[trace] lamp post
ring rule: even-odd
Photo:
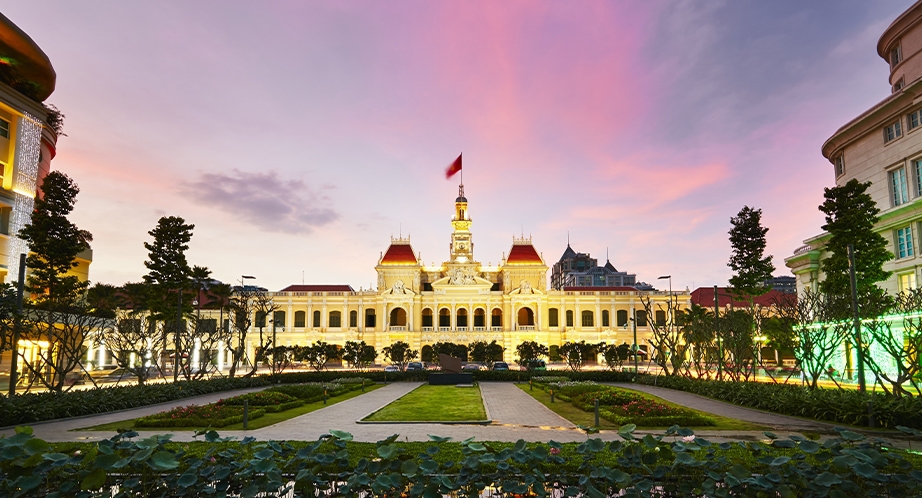
[[[634,358],[635,376],[638,372],[638,367],[637,354],[638,350],[637,337],[637,331],[636,310],[633,310],[634,317],[630,318],[632,323],[633,333],[633,343],[632,350]]]
[[[669,319],[671,324],[674,324],[674,306],[672,294],[671,275],[663,275],[658,277],[658,279],[668,279],[669,283],[669,305],[668,303]]]

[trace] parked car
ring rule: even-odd
[[[495,362],[493,365],[493,370],[496,371],[508,371],[509,369],[509,365],[505,362]]]
[[[481,365],[473,363],[470,363],[463,365],[461,369],[463,371],[480,371],[481,369]]]
[[[426,370],[425,366],[420,362],[409,362],[406,368],[406,371],[419,371]]]
[[[401,370],[395,365],[389,365],[384,368],[384,372],[398,372]]]
[[[525,370],[538,371],[546,371],[546,362],[543,360],[535,360],[525,367],[521,367]]]

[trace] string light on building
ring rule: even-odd
[[[14,168],[15,174],[12,188],[14,197],[14,208],[11,212],[8,269],[9,280],[18,279],[19,267],[19,255],[29,252],[27,243],[18,236],[20,230],[31,221],[31,216],[34,206],[39,160],[41,152],[41,141],[42,123],[35,117],[26,112],[18,120],[18,139],[14,162]]]

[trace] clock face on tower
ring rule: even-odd
[[[463,242],[458,242],[456,245],[458,251],[465,251],[467,248],[467,244]]]

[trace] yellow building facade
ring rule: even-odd
[[[514,238],[510,249],[497,266],[484,266],[475,259],[472,224],[462,184],[455,202],[448,260],[437,266],[425,266],[414,251],[409,238],[393,238],[377,261],[378,289],[355,291],[350,285],[294,285],[270,294],[278,309],[262,330],[276,334],[278,346],[306,345],[319,341],[342,346],[348,341],[363,341],[379,350],[401,340],[417,349],[440,342],[467,344],[478,341],[496,341],[505,348],[505,360],[512,361],[516,346],[525,341],[535,341],[548,346],[580,341],[633,344],[635,310],[638,348],[648,350],[652,321],[669,321],[668,311],[657,311],[648,318],[641,299],[653,300],[653,310],[667,310],[668,292],[640,291],[630,287],[566,287],[560,290],[548,290],[548,266],[528,238]],[[689,307],[690,297],[688,292],[674,292],[679,308]],[[247,343],[248,358],[254,358],[259,339]],[[217,361],[218,365],[229,365],[230,355],[226,350]]]

